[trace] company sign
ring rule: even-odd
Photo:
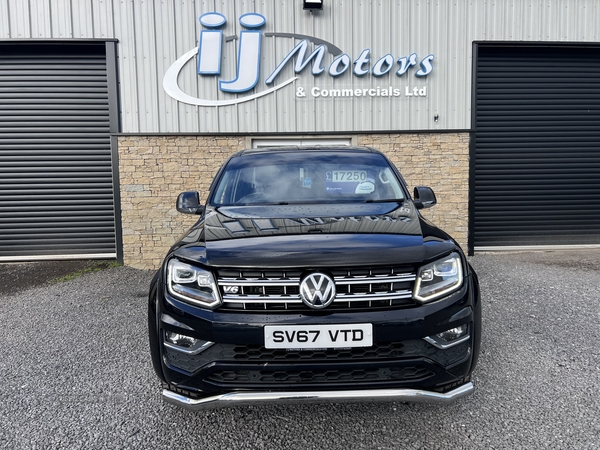
[[[376,79],[388,74],[402,77],[411,72],[418,78],[427,77],[433,70],[433,53],[421,58],[415,53],[397,58],[389,53],[375,59],[367,47],[355,59],[331,43],[315,37],[290,33],[264,33],[260,30],[266,23],[266,17],[257,13],[248,13],[240,16],[239,21],[244,29],[239,36],[236,78],[229,80],[220,79],[221,74],[222,52],[224,42],[235,42],[236,36],[224,38],[222,28],[227,20],[225,16],[215,11],[201,15],[199,19],[204,28],[200,33],[198,47],[190,50],[173,63],[164,75],[163,86],[168,95],[181,102],[199,106],[224,106],[237,104],[266,96],[295,82],[300,76],[294,76],[285,80],[280,80],[280,74],[287,65],[293,65],[295,75],[299,75],[310,67],[311,76],[326,74],[334,79],[350,75],[357,77],[372,77]],[[344,88],[326,89],[314,87],[307,90],[301,86],[296,86],[295,95],[299,99],[308,96],[324,98],[331,97],[427,97],[427,88],[407,86],[403,89],[393,86],[381,86],[363,89]],[[230,99],[214,100],[194,97],[182,91],[178,84],[178,75],[186,64],[195,57],[197,58],[196,71],[200,77],[219,77],[219,91],[232,94],[249,94],[242,97],[234,96]],[[284,58],[272,67],[262,67],[269,74],[263,82],[270,88],[252,93],[259,82],[261,71],[261,46],[264,38],[295,38],[299,41]],[[314,50],[310,51],[309,42],[314,43]]]

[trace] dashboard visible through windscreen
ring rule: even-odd
[[[261,204],[325,203],[383,201],[403,201],[404,195],[400,183],[386,159],[381,154],[358,152],[354,153],[306,151],[282,151],[243,155],[232,159],[225,169],[217,184],[212,200],[213,206]]]

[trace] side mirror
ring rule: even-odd
[[[204,211],[204,207],[200,205],[199,193],[195,191],[186,191],[188,192],[183,192],[178,195],[176,206],[177,211],[186,214],[202,214]]]
[[[434,192],[431,188],[423,186],[418,186],[414,188],[414,202],[417,209],[429,208],[436,205],[437,201]]]

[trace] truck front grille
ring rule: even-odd
[[[243,270],[228,269],[218,271],[218,282],[223,300],[222,310],[276,311],[309,310],[299,297],[299,285],[304,276],[311,271],[297,269],[285,270]],[[326,310],[384,308],[413,306],[412,287],[416,277],[413,268],[401,267],[384,267],[367,269],[338,269],[323,271],[333,277],[336,287],[336,299]]]

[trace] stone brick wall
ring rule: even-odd
[[[409,186],[412,196],[414,187],[420,185],[431,187],[435,192],[438,204],[432,208],[421,210],[421,214],[448,233],[467,251],[468,221],[469,172],[469,133],[446,134],[398,134],[364,135],[358,136],[358,145],[373,147],[383,152],[397,166]]]
[[[123,236],[124,264],[141,269],[156,269],[168,250],[182,233],[196,222],[197,216],[178,213],[175,207],[177,195],[183,191],[200,191],[201,200],[205,200],[211,180],[223,162],[232,154],[246,147],[246,139],[242,137],[188,136],[176,137],[123,136],[118,139],[119,155],[119,167]]]
[[[247,147],[246,137],[208,136],[135,136],[119,136],[119,167],[124,261],[126,265],[142,269],[156,269],[169,248],[186,229],[195,223],[197,217],[178,213],[175,208],[176,197],[180,191],[199,190],[202,200],[206,199],[210,182],[220,166],[231,154]],[[450,233],[466,248],[467,238],[468,190],[468,160],[469,134],[405,134],[359,135],[357,141],[359,145],[365,145],[380,149],[397,165],[411,188],[417,185],[425,185],[433,187],[439,203],[436,207],[423,211],[423,215]]]

